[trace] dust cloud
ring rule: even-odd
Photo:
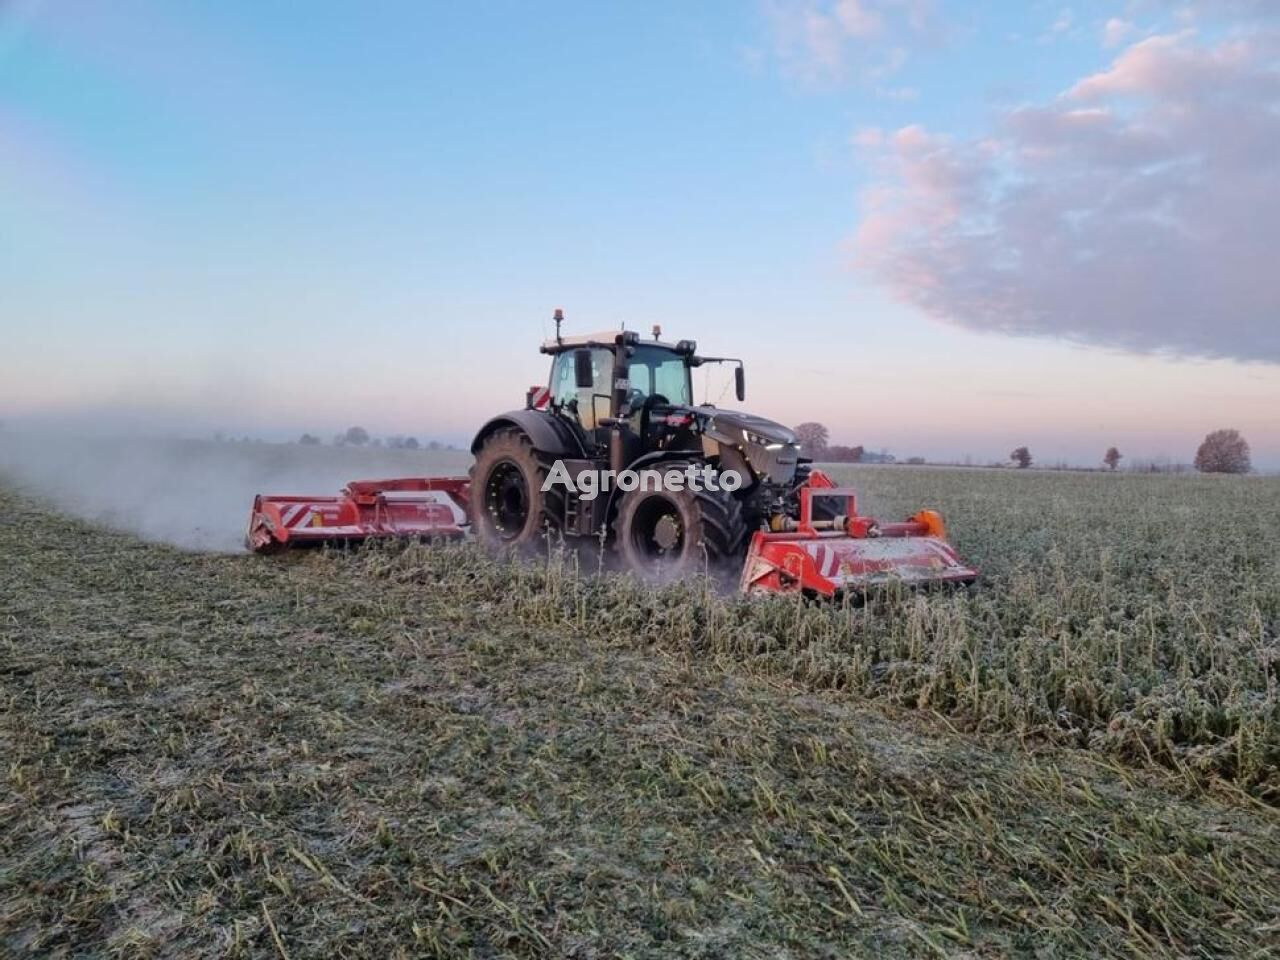
[[[344,447],[127,437],[111,438],[21,432],[10,428],[0,432],[0,484],[52,503],[68,514],[190,550],[229,552],[243,551],[243,537],[254,495],[259,493],[321,495],[335,495],[347,481],[385,477],[465,474],[472,458],[466,451],[415,451],[368,447]]]

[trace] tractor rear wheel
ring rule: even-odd
[[[714,573],[737,572],[748,533],[741,504],[729,491],[705,489],[691,490],[686,486],[679,490],[634,490],[624,495],[613,525],[616,550],[626,567],[637,572],[675,578],[707,568]],[[682,462],[663,465],[661,471],[682,473],[689,464]]]
[[[527,435],[518,429],[501,429],[489,436],[478,453],[471,474],[468,512],[473,531],[482,544],[492,548],[532,546],[544,534],[544,528],[559,529],[563,516],[563,492],[554,490],[543,493],[542,488],[548,469],[537,453]]]

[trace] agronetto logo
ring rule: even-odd
[[[734,492],[744,484],[740,473],[734,470],[717,471],[708,465],[687,464],[681,467],[652,468],[639,470],[583,469],[573,474],[562,461],[556,460],[542,484],[541,490],[546,493],[557,486],[575,492],[581,500],[593,500],[600,494],[615,489],[624,492],[647,490],[655,492],[710,491]]]

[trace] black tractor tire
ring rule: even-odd
[[[664,579],[675,579],[706,570],[716,576],[737,575],[740,570],[748,533],[741,502],[728,491],[707,489],[691,490],[686,486],[679,491],[642,489],[624,493],[613,524],[615,552],[627,570]],[[685,461],[658,465],[658,470],[683,472],[689,464]]]
[[[516,428],[498,429],[488,437],[479,451],[470,473],[469,502],[468,513],[473,533],[481,544],[492,549],[537,547],[550,532],[553,536],[560,530],[564,515],[564,491],[554,487],[544,493],[541,489],[550,467],[550,459],[539,454],[527,434]]]

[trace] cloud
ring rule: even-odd
[[[1061,8],[1055,18],[1045,31],[1037,37],[1037,43],[1044,45],[1051,44],[1060,40],[1069,35],[1074,34],[1075,19],[1073,11],[1069,8]]]
[[[1188,20],[1207,19],[1263,20],[1280,18],[1280,8],[1274,0],[1162,0],[1164,5],[1173,9],[1175,13]]]
[[[868,37],[876,35],[883,27],[883,16],[866,0],[837,0],[833,9],[833,16],[849,37]]]
[[[879,80],[900,69],[906,58],[906,50],[900,45],[890,45],[886,56],[879,55],[888,40],[906,37],[918,39],[928,36],[938,27],[934,0],[765,0],[764,8],[772,36],[775,55],[786,73],[807,83],[824,84],[846,80],[853,71],[870,80]]]
[[[900,298],[943,320],[974,330],[1055,337],[1135,351],[1280,363],[1280,273],[1274,255],[1280,243],[1280,32],[1262,30],[1204,44],[1191,32],[1150,37],[1123,50],[1107,68],[1081,79],[1053,101],[1005,111],[989,136],[955,140],[913,125],[893,132],[861,131],[854,139],[877,173],[863,198],[864,214],[853,241],[855,263]]]
[[[1111,49],[1121,46],[1137,29],[1132,22],[1114,17],[1107,20],[1102,31],[1102,42],[1104,47]]]

